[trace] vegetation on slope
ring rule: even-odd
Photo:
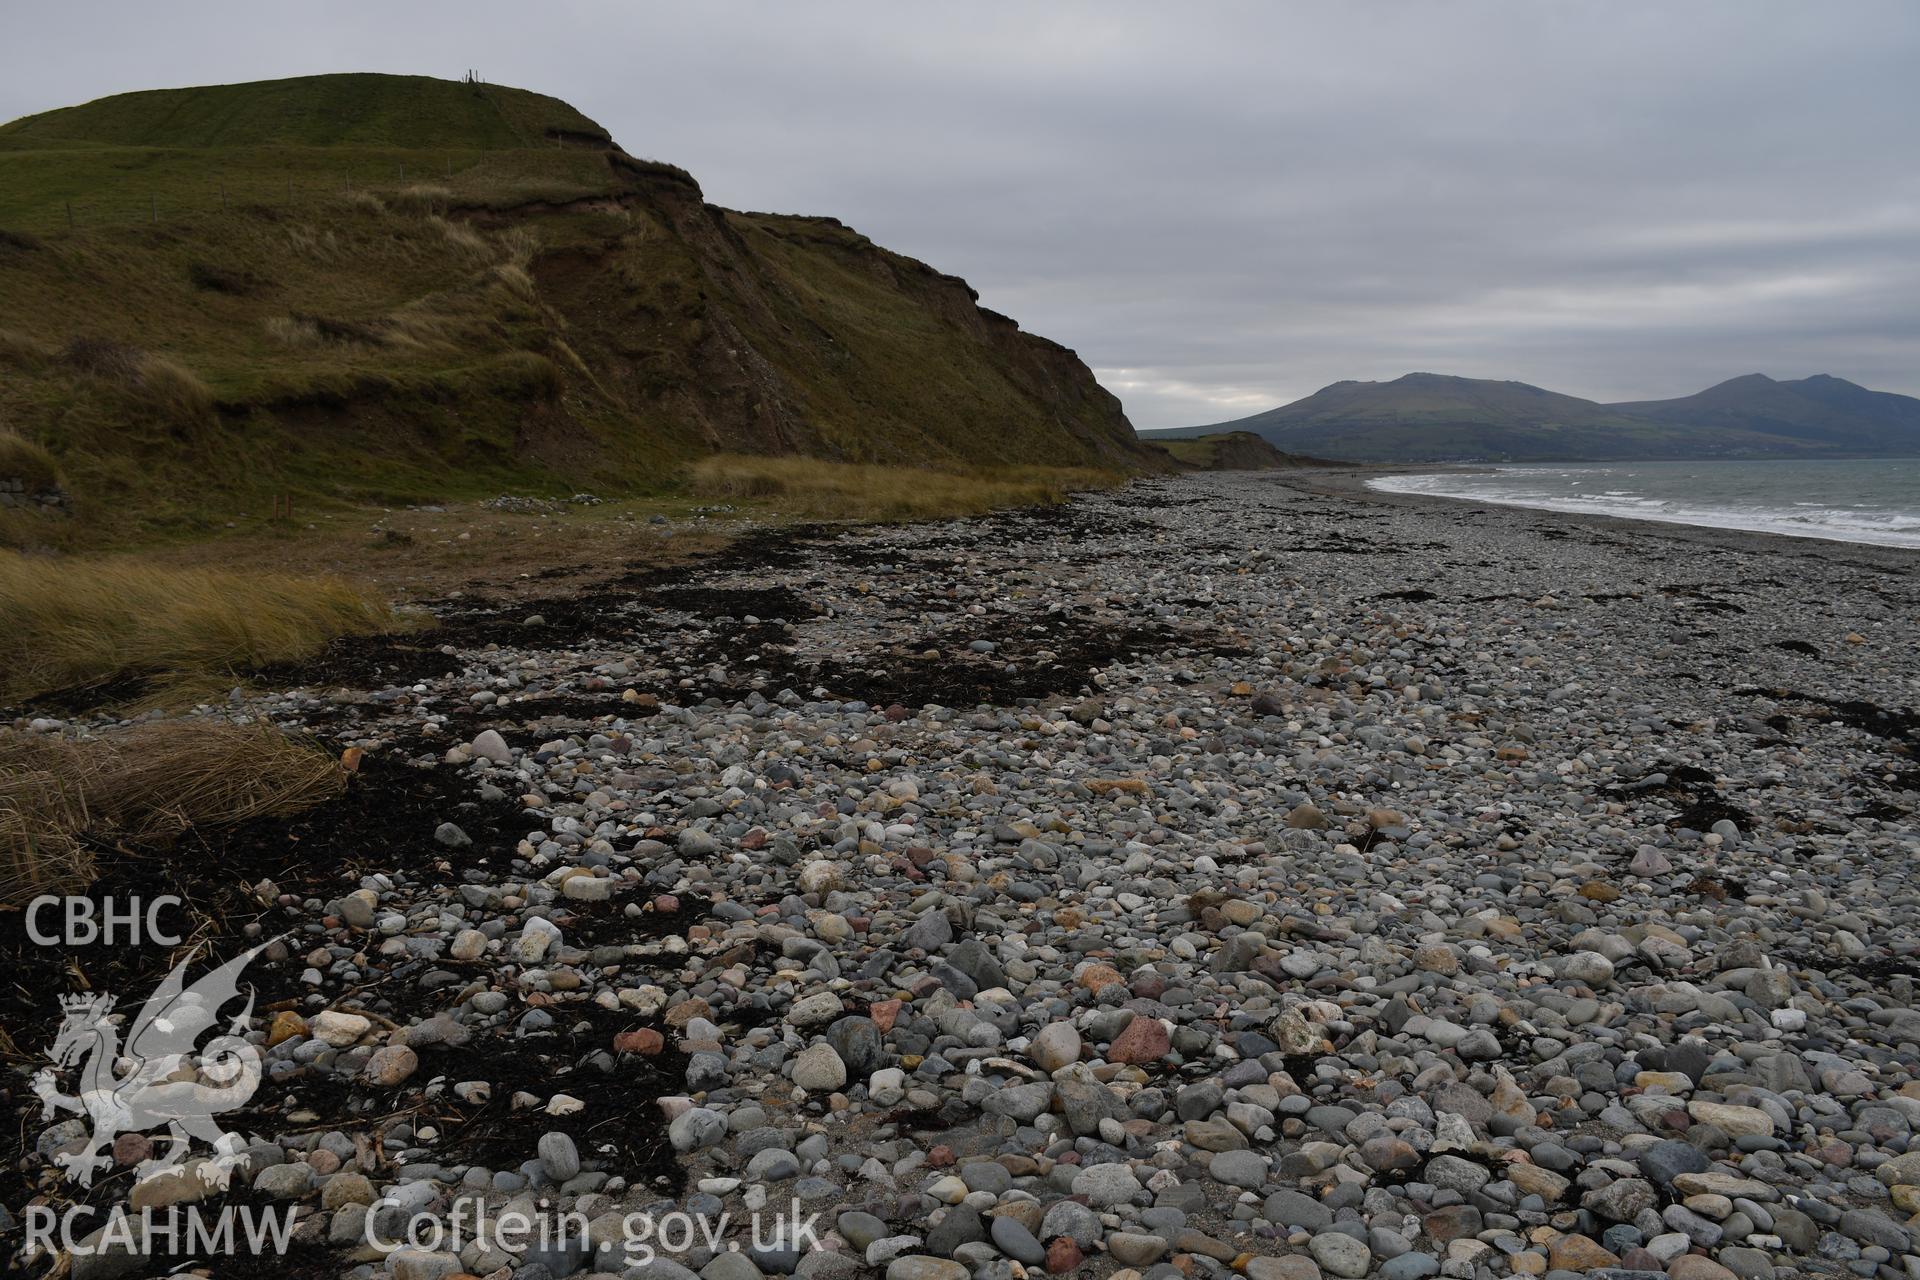
[[[1181,467],[1207,471],[1284,469],[1307,466],[1328,465],[1324,460],[1280,451],[1255,432],[1235,431],[1183,438],[1155,438],[1150,442],[1169,453]]]
[[[18,484],[22,492],[30,494],[52,491],[59,488],[61,479],[57,463],[45,448],[10,431],[0,429],[0,486],[12,481]]]
[[[0,552],[0,611],[10,656],[0,673],[0,706],[57,694],[97,693],[114,685],[134,695],[176,690],[201,690],[258,666],[310,656],[336,635],[376,633],[400,629],[406,624],[386,606],[340,579],[182,569],[165,570],[144,561],[55,559]]]
[[[158,532],[213,529],[280,504],[440,502],[497,493],[656,492],[676,484],[688,462],[712,453],[793,454],[892,466],[1066,465],[1131,470],[1156,464],[1074,354],[978,307],[965,283],[882,249],[832,220],[729,212],[707,205],[685,172],[604,149],[530,146],[502,150],[471,86],[386,76],[319,79],[177,92],[178,132],[130,133],[133,110],[115,99],[17,122],[0,133],[0,225],[0,290],[10,331],[0,333],[0,424],[51,455],[73,497],[68,526],[0,511],[0,543],[124,542]],[[529,94],[514,136],[593,132]],[[110,182],[143,221],[86,221]],[[451,105],[409,135],[414,92]],[[245,128],[235,102],[279,104]],[[68,202],[83,206],[76,231],[64,229]],[[124,148],[132,136],[170,145]]]
[[[267,724],[239,725],[203,720],[153,722],[80,740],[0,729],[0,909],[21,907],[40,893],[79,893],[94,879],[94,849],[162,846],[191,828],[231,826],[257,817],[288,814],[308,808],[344,789],[347,774],[340,761],[315,745],[293,739]]]
[[[691,487],[700,495],[737,501],[771,500],[783,512],[813,518],[836,520],[911,520],[975,515],[1005,508],[1054,504],[1074,491],[1112,487],[1125,478],[1117,473],[1088,469],[1029,467],[948,472],[899,467],[836,463],[816,459],[758,456],[718,455],[694,464]]]

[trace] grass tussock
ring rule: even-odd
[[[60,484],[60,471],[52,454],[40,445],[4,428],[0,428],[0,481],[21,481],[30,494],[57,489]]]
[[[816,518],[856,520],[903,520],[949,518],[1008,508],[1056,504],[1077,490],[1112,487],[1125,479],[1113,473],[1090,469],[1030,467],[947,472],[904,467],[839,463],[808,458],[719,455],[698,461],[691,469],[691,488],[701,496],[738,501],[765,500],[784,512]]]
[[[479,258],[492,258],[493,252],[486,239],[479,231],[466,222],[436,216],[429,216],[429,224],[439,231],[449,246],[463,253]]]
[[[63,363],[80,374],[103,381],[130,384],[138,380],[146,353],[131,344],[103,338],[83,336],[70,340],[59,355]]]
[[[525,270],[541,250],[541,240],[537,231],[531,227],[511,226],[498,233],[495,240],[505,264]]]
[[[267,333],[278,342],[290,348],[309,348],[321,346],[325,340],[318,324],[313,317],[293,314],[278,316],[270,316],[263,322]]]
[[[286,243],[291,254],[297,258],[304,258],[318,263],[329,264],[339,261],[343,251],[340,237],[330,228],[316,228],[308,226],[293,226],[286,229]]]
[[[72,340],[60,353],[60,361],[77,374],[114,388],[145,410],[162,419],[175,422],[189,422],[207,417],[214,409],[214,395],[205,383],[186,366],[167,356],[147,352],[130,344],[101,338],[83,337]]]
[[[473,376],[478,384],[495,393],[518,400],[549,400],[560,396],[565,388],[564,371],[551,359],[534,351],[517,351],[504,354],[489,361],[474,371]]]
[[[95,877],[94,855],[71,830],[58,824],[59,811],[51,808],[60,794],[52,775],[13,773],[0,764],[0,907],[19,907],[41,894],[71,894],[84,889]]]
[[[55,350],[29,335],[13,329],[0,328],[0,363],[23,367],[42,365],[53,360],[57,354]]]
[[[445,211],[453,198],[453,192],[445,186],[436,184],[413,184],[391,194],[391,200],[395,208],[420,213],[440,213]]]
[[[450,347],[456,345],[461,331],[451,318],[422,307],[415,306],[401,310],[386,318],[381,331],[382,340],[388,348],[418,350],[433,347]]]
[[[160,846],[194,827],[228,826],[259,817],[297,812],[338,793],[345,786],[346,771],[328,752],[264,724],[240,725],[211,721],[159,721],[79,741],[20,732],[0,733],[0,905],[22,905],[37,894],[78,892],[94,879],[93,849],[105,845]]]
[[[266,282],[250,271],[226,267],[215,263],[195,261],[188,264],[187,279],[196,290],[240,298],[250,297],[264,291],[267,287]]]
[[[526,304],[533,304],[537,299],[536,285],[529,271],[517,263],[509,261],[492,268],[491,277],[504,291],[511,301]]]
[[[188,687],[275,662],[297,660],[317,652],[334,636],[403,630],[404,622],[393,610],[342,579],[190,569],[164,569],[135,560],[79,561],[0,553],[0,618],[5,619],[5,646],[14,657],[0,669],[0,702],[17,703],[48,695],[132,684],[150,688]]]
[[[214,396],[206,384],[187,367],[168,357],[148,355],[141,362],[138,376],[133,385],[140,399],[160,416],[175,421],[191,421],[208,417],[214,409]]]
[[[439,297],[419,301],[367,324],[298,312],[268,317],[263,324],[269,337],[288,349],[354,348],[417,351],[433,347],[456,347],[469,336],[479,322],[473,315],[447,309],[447,299]]]
[[[388,336],[382,327],[296,311],[283,316],[269,317],[265,323],[268,333],[278,341],[290,347],[309,348],[329,345],[377,347],[387,342]]]

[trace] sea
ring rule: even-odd
[[[1920,549],[1920,458],[1866,460],[1768,460],[1499,465],[1487,469],[1381,476],[1369,481],[1369,487],[1384,491],[1465,499],[1496,504]]]

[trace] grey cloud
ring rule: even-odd
[[[0,84],[0,116],[134,88],[363,68],[453,75],[465,68],[573,100],[634,151],[686,165],[718,203],[840,216],[880,242],[967,277],[990,305],[1081,351],[1145,428],[1223,419],[1299,395],[1341,377],[1392,377],[1415,368],[1520,379],[1602,399],[1682,394],[1738,372],[1837,373],[1876,387],[1920,393],[1920,166],[1919,9],[1904,0],[1854,0],[1841,7],[1745,0],[1387,5],[1117,3],[526,5],[480,2],[381,6],[44,6],[13,21]]]

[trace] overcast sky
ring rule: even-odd
[[[1213,421],[1255,412],[1343,378],[1386,379],[1414,369],[1516,379],[1602,400],[1682,395],[1737,373],[1832,374],[1920,395],[1920,5],[1910,0],[1393,4],[957,3],[494,3],[142,3],[38,4],[10,15],[0,51],[0,119],[129,89],[353,70],[484,76],[563,97],[606,125],[629,151],[685,165],[718,204],[837,216],[886,245],[968,278],[990,306],[1079,351],[1143,429]]]

